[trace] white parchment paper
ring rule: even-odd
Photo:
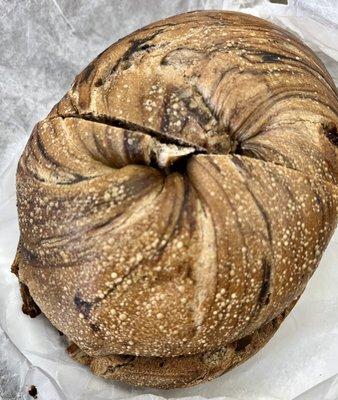
[[[289,0],[289,5],[272,4],[267,0],[208,1],[198,0],[99,0],[95,1],[75,0],[16,0],[8,1],[0,0],[0,246],[0,400],[29,399],[28,388],[33,384],[37,387],[39,400],[56,400],[157,399],[170,398],[248,400],[338,400],[338,232],[333,238],[319,267],[298,304],[266,347],[246,363],[214,381],[194,388],[168,391],[137,389],[119,383],[107,382],[92,375],[87,368],[71,361],[66,354],[64,340],[42,315],[33,320],[22,314],[17,280],[10,270],[18,239],[18,228],[15,201],[15,172],[17,161],[35,122],[44,117],[69,87],[75,75],[112,42],[149,22],[177,13],[197,9],[228,9],[251,13],[268,19],[296,33],[316,51],[338,84],[338,2],[334,0]]]

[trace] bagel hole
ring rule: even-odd
[[[172,162],[168,161],[168,165],[164,166],[165,165],[159,165],[159,161],[158,156],[154,151],[151,155],[150,162],[149,166],[160,170],[164,172],[164,174],[168,175],[174,172],[178,172],[179,173],[184,174],[189,159],[192,154],[201,153],[201,152],[196,150],[189,154],[183,155],[181,155],[176,159],[173,158],[171,161]],[[174,144],[178,147],[182,146],[179,144]],[[160,141],[164,144],[166,142]]]
[[[165,170],[167,174],[171,173],[176,172],[183,174],[185,174],[187,164],[190,157],[190,155],[188,155],[186,156],[181,158],[175,162]]]

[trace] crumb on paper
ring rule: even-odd
[[[28,394],[35,399],[37,399],[38,392],[36,386],[34,385],[32,385],[29,387]]]

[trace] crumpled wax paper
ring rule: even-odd
[[[32,399],[28,394],[29,385],[36,385],[39,400],[166,399],[170,398],[248,400],[338,400],[338,231],[333,238],[318,268],[300,301],[267,346],[247,362],[212,382],[193,388],[167,391],[133,388],[123,384],[105,381],[92,375],[86,368],[72,361],[65,352],[65,341],[43,316],[34,319],[22,314],[17,280],[10,270],[18,239],[18,227],[15,203],[15,169],[20,154],[36,121],[43,118],[69,87],[75,75],[99,53],[117,39],[150,22],[173,14],[196,9],[228,9],[251,13],[268,19],[296,33],[318,53],[337,83],[338,79],[338,3],[334,0],[289,0],[289,5],[272,4],[267,0],[208,1],[196,0],[100,0],[96,1],[76,0],[14,0],[10,1],[0,0],[0,106],[0,315],[0,399]]]

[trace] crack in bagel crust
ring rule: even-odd
[[[95,373],[134,384],[167,387],[192,385],[217,376],[251,355],[273,334],[272,322],[298,298],[316,268],[337,224],[338,186],[338,103],[336,90],[331,78],[318,58],[291,34],[268,22],[245,14],[213,11],[201,11],[176,16],[141,29],[114,44],[98,56],[75,80],[71,88],[45,119],[36,125],[19,162],[17,176],[17,197],[20,231],[20,241],[13,269],[21,282],[26,314],[36,315],[41,310],[53,324],[73,342],[70,351],[80,361],[90,365]],[[165,368],[168,358],[179,360],[180,378]],[[160,380],[161,370],[169,372]]]

